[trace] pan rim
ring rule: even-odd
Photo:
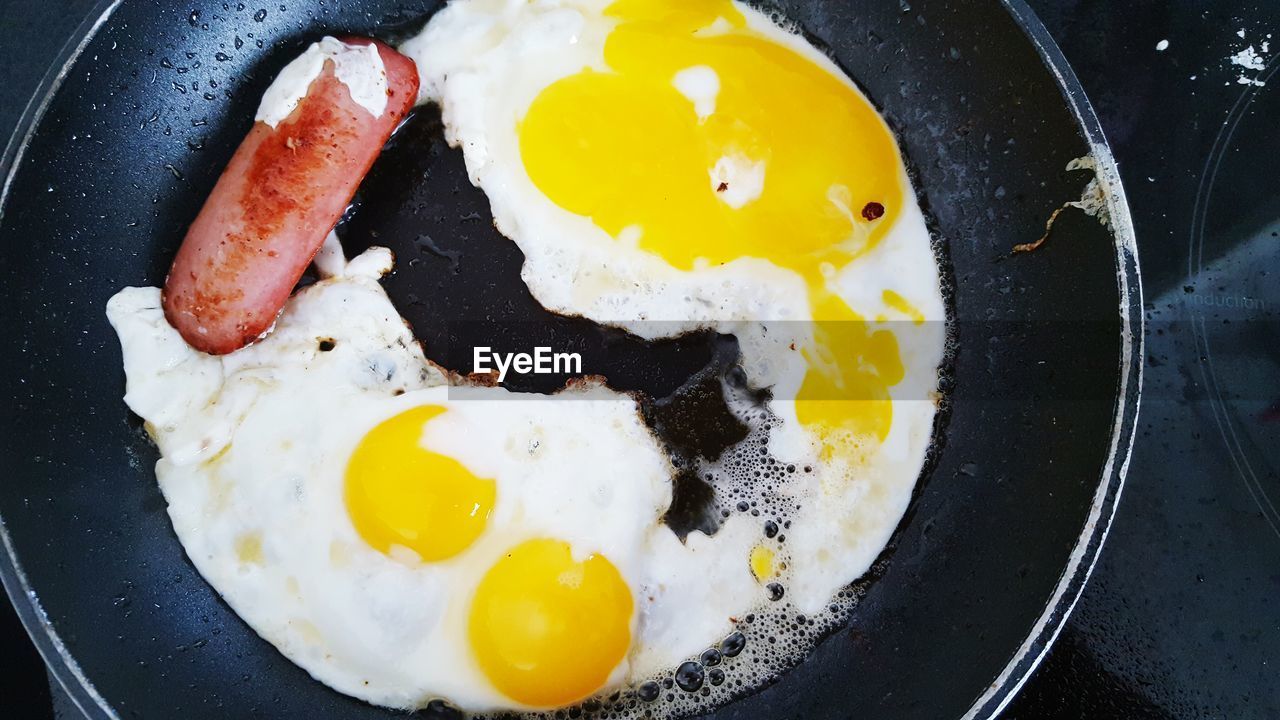
[[[1053,77],[1087,143],[1097,165],[1096,174],[1105,192],[1116,256],[1117,285],[1120,294],[1121,348],[1116,404],[1108,454],[1086,522],[1051,597],[1026,638],[991,684],[976,698],[961,720],[999,717],[1046,656],[1079,599],[1095,567],[1114,517],[1129,468],[1141,398],[1144,341],[1143,294],[1134,226],[1118,168],[1098,118],[1082,86],[1047,29],[1024,0],[1001,0],[1002,5],[1026,36]],[[48,671],[87,719],[117,719],[118,713],[97,690],[66,647],[44,611],[17,558],[5,522],[0,515],[0,540],[5,548],[0,560],[0,579],[22,623],[44,661]],[[101,0],[71,35],[28,102],[0,158],[0,222],[4,214],[10,187],[37,127],[76,60],[123,0]]]
[[[1135,230],[1119,170],[1100,122],[1078,78],[1046,27],[1024,0],[1000,0],[1035,48],[1044,64],[1054,76],[1061,93],[1090,147],[1090,153],[1096,164],[1095,175],[1104,190],[1106,208],[1116,252],[1116,276],[1120,296],[1121,348],[1116,404],[1108,454],[1089,515],[1052,596],[1028,636],[998,676],[974,702],[961,720],[998,717],[1013,699],[1045,657],[1060,634],[1094,570],[1114,518],[1130,464],[1140,406],[1144,366],[1145,322],[1143,311],[1143,293]]]
[[[5,550],[0,559],[0,580],[16,613],[44,662],[45,669],[84,717],[93,720],[116,719],[118,715],[85,674],[52,625],[18,560],[4,518],[0,515],[0,540]],[[3,221],[8,194],[26,150],[48,106],[70,72],[71,67],[123,0],[101,0],[86,16],[61,49],[26,105],[0,159],[0,173],[4,179],[0,189],[0,222]]]

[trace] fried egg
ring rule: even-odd
[[[670,464],[640,419],[633,400],[600,387],[582,387],[553,397],[519,398],[500,388],[468,388],[464,399],[453,397],[375,280],[391,263],[386,250],[373,250],[352,262],[345,274],[311,285],[291,299],[272,333],[258,344],[219,358],[191,350],[164,320],[157,288],[128,288],[109,301],[108,316],[121,338],[127,377],[126,403],[144,419],[162,454],[155,470],[177,535],[198,570],[257,632],[318,679],[347,694],[390,707],[418,708],[439,697],[469,709],[555,707],[624,681],[637,624],[637,591],[645,582],[644,546],[670,499]]]
[[[732,630],[762,596],[740,581],[763,587],[772,616],[801,613],[835,622],[842,590],[872,564],[905,511],[926,456],[937,407],[938,369],[946,350],[945,311],[935,250],[894,135],[875,109],[837,65],[797,33],[749,6],[727,0],[454,0],[401,48],[421,68],[423,101],[440,104],[448,140],[462,150],[472,182],[487,193],[498,228],[526,255],[521,276],[543,306],[655,338],[704,327],[737,336],[749,384],[772,391],[767,407],[755,408],[726,388],[732,407],[753,429],[746,443],[699,471],[711,480],[726,524],[711,537],[694,532],[685,544],[658,533],[647,553],[663,591],[641,601],[650,641],[636,651],[632,670],[657,677],[698,654],[712,639],[681,631],[682,620]],[[755,634],[784,639],[753,663],[784,669],[810,645],[783,624]],[[702,574],[713,566],[737,569],[723,593]],[[695,607],[669,599],[698,596]]]

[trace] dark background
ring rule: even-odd
[[[1263,89],[1240,83],[1240,78],[1268,77],[1278,64],[1251,73],[1229,63],[1229,56],[1280,31],[1280,1],[1030,0],[1076,70],[1096,107],[1120,164],[1138,232],[1149,325],[1143,406],[1137,443],[1119,512],[1092,579],[1051,654],[1005,714],[1013,718],[1280,718],[1280,602],[1280,518],[1271,499],[1280,493],[1280,221],[1280,71]],[[94,0],[0,0],[0,137],[7,137],[51,61],[94,4]],[[43,667],[7,603],[0,604],[0,716],[21,718],[53,716]],[[1280,56],[1279,36],[1273,49],[1263,59]]]

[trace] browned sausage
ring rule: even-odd
[[[275,127],[257,121],[230,161],[189,229],[174,261],[162,292],[165,316],[191,346],[211,354],[226,354],[249,344],[268,331],[301,276],[350,201],[359,184],[396,126],[416,101],[419,81],[415,63],[385,44],[364,38],[343,38],[349,45],[375,45],[386,70],[388,99],[385,109],[378,118],[352,98],[347,86],[337,78],[333,61],[328,60],[292,113]]]

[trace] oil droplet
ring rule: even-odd
[[[698,690],[702,687],[704,680],[704,672],[702,666],[693,661],[687,661],[680,666],[676,671],[675,680],[676,684],[683,690],[690,692],[694,692]]]

